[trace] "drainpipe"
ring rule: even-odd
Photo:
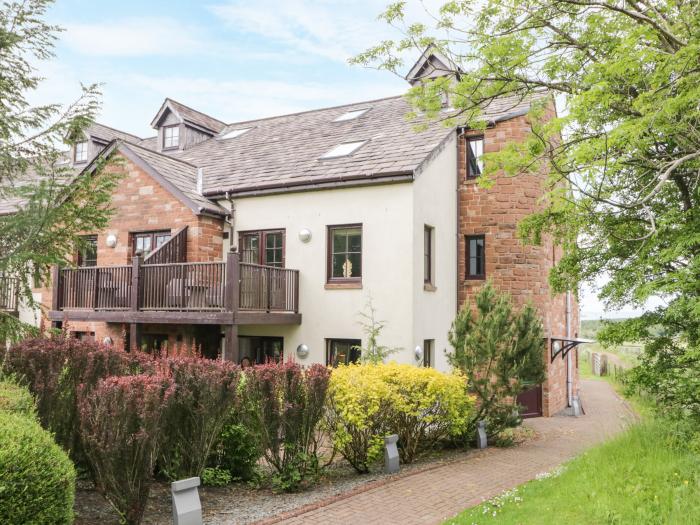
[[[456,151],[456,212],[455,216],[456,226],[456,257],[455,261],[456,265],[456,270],[455,274],[456,278],[456,285],[455,289],[456,299],[456,310],[458,314],[461,307],[459,297],[460,299],[461,278],[459,269],[460,247],[460,193],[461,179],[459,169],[459,149],[460,141],[466,133],[464,129],[460,132],[460,128],[457,128]]]
[[[572,351],[570,350],[567,354],[567,368],[566,372],[567,376],[567,406],[569,407],[573,406],[573,384],[572,361]],[[571,339],[571,291],[566,291],[566,305],[565,309],[566,319],[566,335],[567,339]]]
[[[238,250],[237,240],[235,234],[235,223],[236,213],[235,202],[233,198],[228,191],[225,195],[229,203],[230,207],[230,213],[228,217],[228,222],[230,231],[229,236],[230,252],[237,252]]]

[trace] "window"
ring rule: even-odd
[[[485,276],[485,239],[484,235],[466,236],[466,265],[467,263],[466,276],[467,279],[483,279]]]
[[[467,147],[466,150],[467,178],[476,178],[482,174],[484,165],[483,163],[484,143],[483,137],[468,137],[466,143]]]
[[[239,364],[249,365],[258,364],[264,364],[270,362],[281,362],[283,359],[283,337],[243,336],[239,336]]]
[[[179,145],[179,125],[175,125],[171,126],[163,127],[163,148],[166,149],[177,148]]]
[[[252,129],[253,128],[243,128],[241,129],[233,129],[218,137],[219,140],[223,140],[236,138],[244,134]]]
[[[361,281],[362,271],[362,229],[361,225],[348,225],[346,226],[332,226],[328,227],[328,281],[355,282]]]
[[[341,364],[348,364],[358,362],[360,358],[361,352],[360,348],[361,344],[361,340],[351,339],[327,339],[327,365],[335,367]]]
[[[95,342],[95,333],[91,331],[71,331],[72,338],[85,342]]]
[[[264,231],[242,232],[240,236],[240,244],[242,251],[242,262],[272,266],[282,268],[285,264],[285,230],[262,230]]]
[[[82,236],[83,244],[78,254],[78,266],[83,267],[93,267],[97,265],[97,235]]]
[[[353,120],[358,118],[371,109],[369,108],[364,108],[362,109],[352,110],[345,113],[339,116],[332,121],[334,122],[341,122],[346,121]]]
[[[162,353],[166,353],[168,348],[169,338],[167,334],[144,333],[141,337],[141,351],[155,355],[159,355]]]
[[[432,367],[433,365],[434,340],[430,339],[431,340],[424,340],[423,347],[423,367]]]
[[[431,285],[433,284],[433,274],[434,270],[433,255],[433,236],[434,228],[426,225],[424,228],[424,284]]]
[[[74,158],[74,162],[79,163],[86,162],[88,158],[88,144],[89,143],[86,141],[75,143]]]
[[[349,156],[368,141],[358,141],[356,142],[349,142],[338,145],[322,155],[320,158],[323,159],[328,159],[346,156]]]
[[[169,229],[164,231],[145,232],[132,234],[132,250],[135,255],[140,253],[141,255],[146,256],[169,240],[171,236]]]

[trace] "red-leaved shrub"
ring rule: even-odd
[[[236,402],[240,373],[239,368],[231,362],[202,358],[182,357],[163,360],[164,369],[175,384],[175,390],[164,418],[164,430],[159,455],[159,466],[162,473],[172,480],[200,475],[227,419]]]
[[[275,488],[287,491],[295,490],[305,483],[314,480],[319,471],[317,430],[323,413],[330,375],[330,369],[316,363],[304,371],[298,364],[288,362],[259,365],[245,371],[243,383],[244,408],[243,421],[260,439],[264,457],[275,471],[272,481]]]
[[[79,396],[81,434],[87,455],[95,477],[97,487],[117,511],[127,524],[139,524],[142,517],[148,497],[158,450],[158,443],[162,433],[162,420],[175,389],[172,379],[160,374],[111,377],[101,380],[92,390],[80,389]]]

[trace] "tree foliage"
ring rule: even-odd
[[[108,216],[110,191],[115,177],[78,175],[67,164],[66,146],[81,139],[82,132],[92,120],[99,107],[98,85],[82,86],[82,92],[74,102],[66,106],[57,104],[31,105],[28,99],[41,81],[35,65],[51,58],[59,28],[45,22],[46,11],[52,2],[45,0],[28,0],[2,3],[0,10],[0,274],[20,279],[20,295],[24,303],[34,306],[31,288],[33,281],[48,280],[50,265],[64,263],[80,244],[79,233],[95,231],[105,227]],[[29,328],[0,310],[0,340],[19,339]]]
[[[469,389],[477,395],[477,409],[470,423],[472,429],[479,420],[486,420],[488,431],[494,435],[518,422],[516,396],[527,388],[527,384],[539,384],[545,380],[543,329],[538,313],[534,307],[527,305],[515,312],[508,295],[497,291],[488,281],[476,294],[474,308],[468,301],[457,315],[448,338],[455,351],[448,356],[451,364],[467,376]]]
[[[700,212],[700,3],[682,0],[469,0],[445,2],[431,17],[432,26],[407,20],[405,1],[390,5],[382,17],[403,32],[403,39],[383,42],[355,58],[354,62],[398,73],[405,53],[432,44],[451,61],[449,76],[414,86],[408,95],[415,109],[432,117],[477,128],[487,126],[480,118],[482,108],[503,95],[538,98],[529,115],[533,134],[526,140],[486,156],[486,167],[481,184],[492,184],[499,172],[507,176],[536,171],[547,173],[547,193],[544,209],[519,224],[521,237],[537,244],[548,233],[567,249],[549,277],[556,290],[575,289],[580,282],[608,278],[599,295],[609,308],[643,305],[651,296],[663,298],[663,305],[639,319],[613,325],[599,335],[604,341],[643,340],[647,345],[637,383],[652,390],[665,405],[691,410],[686,402],[694,384],[681,378],[700,376],[700,285]],[[443,93],[447,92],[455,112],[440,112]],[[554,97],[560,104],[560,115],[550,115],[545,109]]]

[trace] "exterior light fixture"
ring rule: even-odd
[[[113,248],[116,246],[117,242],[117,238],[115,234],[109,234],[106,239],[106,243],[108,247]]]
[[[414,356],[416,361],[420,361],[423,359],[424,355],[423,348],[422,350],[421,346],[416,346],[414,350]]]
[[[300,344],[296,349],[296,353],[299,358],[301,359],[305,359],[309,354],[309,347],[305,344]]]
[[[304,243],[308,243],[311,240],[312,234],[310,230],[306,228],[302,228],[304,229],[300,230],[298,235],[300,240]]]
[[[102,342],[104,346],[111,346],[113,343],[113,341],[111,337],[107,336],[105,337],[104,338]]]

